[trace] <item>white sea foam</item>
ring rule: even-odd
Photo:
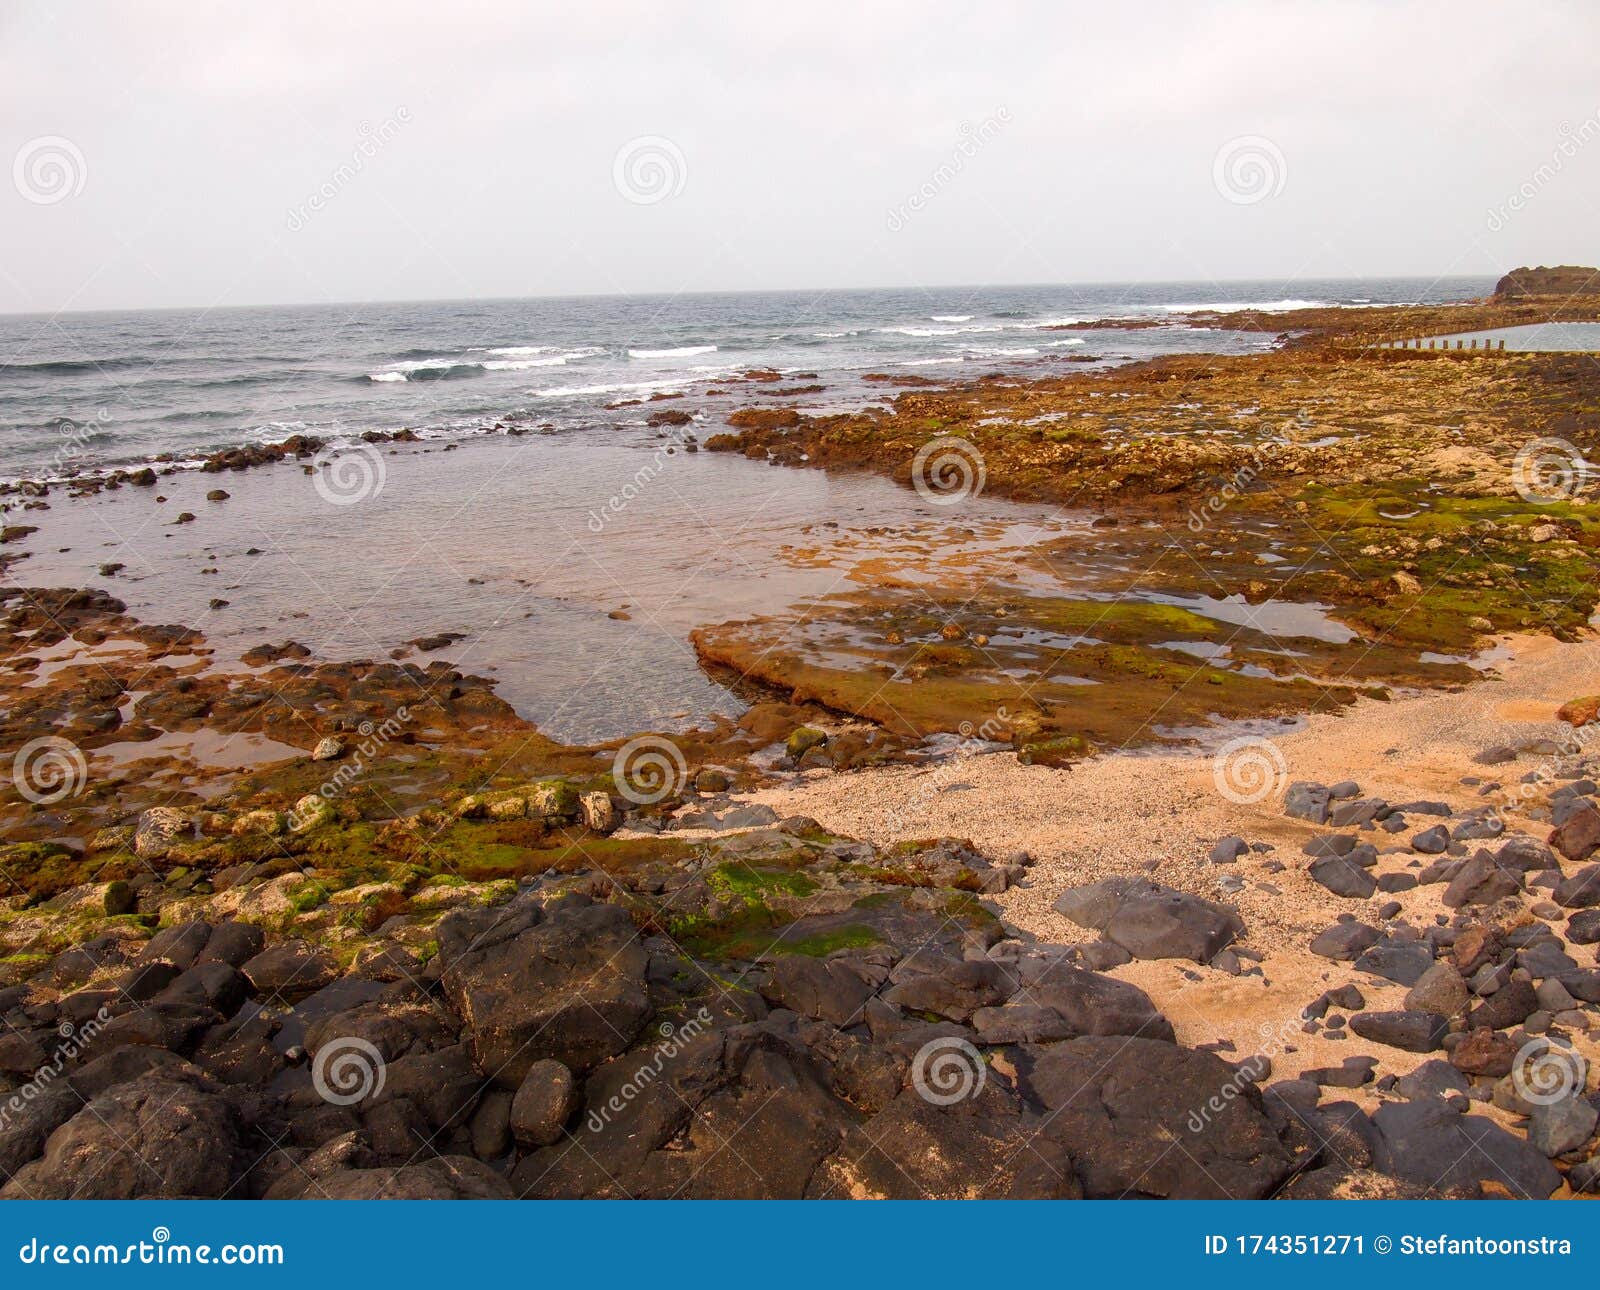
[[[671,390],[692,384],[694,380],[686,379],[634,382],[605,383],[577,386],[552,387],[528,391],[532,396],[554,398],[587,396],[620,393],[645,393]]]
[[[917,327],[888,327],[875,329],[881,334],[896,334],[914,337],[931,337],[977,333],[997,332],[1004,329],[999,326],[978,325],[974,326],[956,326],[935,328]]]
[[[573,361],[603,353],[603,348],[590,347],[554,352],[555,347],[528,346],[498,348],[480,352],[507,355],[498,359],[485,359],[440,357],[397,362],[382,371],[367,374],[367,379],[373,382],[384,383],[409,381],[418,372],[438,373],[484,371],[514,371],[561,366]],[[531,357],[540,353],[543,357]]]
[[[640,359],[659,358],[688,357],[718,351],[717,345],[700,345],[661,349],[631,349],[627,351],[630,358]]]
[[[932,315],[929,320],[939,322],[964,323],[972,321],[972,315]]]
[[[544,358],[537,358],[494,360],[486,361],[479,365],[485,370],[493,371],[504,370],[518,370],[565,365],[568,360],[567,355],[556,355]]]

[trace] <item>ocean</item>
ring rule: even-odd
[[[98,314],[0,319],[0,476],[50,478],[152,459],[195,462],[216,449],[307,432],[335,440],[370,430],[413,429],[420,438],[349,456],[369,469],[357,496],[336,496],[299,461],[240,472],[167,471],[156,488],[120,488],[78,498],[11,499],[7,522],[37,526],[6,579],[19,585],[104,588],[143,621],[198,627],[220,662],[235,664],[252,645],[298,640],[320,659],[438,657],[495,680],[497,692],[551,737],[578,743],[688,727],[743,711],[744,700],[701,668],[689,640],[694,627],[773,613],[900,572],[922,577],[932,550],[973,567],[998,559],[1002,578],[1023,576],[1006,553],[1089,532],[1093,515],[975,495],[955,513],[880,475],[784,469],[735,454],[678,451],[679,436],[714,434],[734,407],[775,400],[808,412],[886,401],[898,389],[867,374],[956,378],[997,371],[1045,375],[1179,351],[1252,352],[1274,344],[1276,335],[1161,324],[1187,310],[1472,298],[1493,284],[1479,280],[1014,288],[505,301]],[[448,630],[463,638],[438,654],[409,653],[408,641]],[[1062,332],[1069,319],[1122,318],[1141,325]],[[682,411],[694,423],[669,430],[648,423],[660,410]],[[758,367],[788,373],[783,383],[728,379]]]
[[[113,312],[0,316],[0,478],[56,477],[153,459],[195,461],[218,449],[308,433],[331,439],[405,428],[425,438],[453,438],[505,427],[561,434],[642,425],[651,395],[692,394],[698,422],[719,423],[718,411],[749,400],[750,386],[719,389],[718,383],[752,369],[774,369],[818,389],[788,401],[804,412],[839,410],[886,398],[886,387],[861,380],[869,372],[955,379],[995,371],[1048,373],[1074,363],[1114,364],[1171,352],[1246,352],[1272,345],[1273,335],[1150,325],[1190,311],[1450,301],[1487,295],[1492,279],[1458,278],[951,288],[920,290],[845,290]],[[1139,327],[1073,332],[1058,329],[1075,321],[1128,319]]]

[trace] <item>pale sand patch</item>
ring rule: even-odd
[[[1283,817],[1281,790],[1252,805],[1230,801],[1217,789],[1212,755],[1107,756],[1064,770],[1020,765],[1010,752],[974,756],[934,769],[888,767],[843,774],[811,772],[790,784],[751,794],[783,815],[808,814],[833,831],[882,843],[939,836],[965,837],[992,855],[1026,849],[1037,861],[1026,884],[995,899],[1005,920],[1024,935],[1061,943],[1096,939],[1051,907],[1064,888],[1113,875],[1144,872],[1169,885],[1234,904],[1246,921],[1245,943],[1265,953],[1265,977],[1230,977],[1208,967],[1173,961],[1128,964],[1112,974],[1145,987],[1187,1044],[1229,1038],[1240,1056],[1266,1050],[1281,1077],[1357,1053],[1380,1056],[1380,1070],[1409,1071],[1426,1058],[1352,1038],[1341,1042],[1299,1033],[1299,1011],[1327,987],[1354,980],[1372,1009],[1399,1008],[1405,989],[1308,954],[1308,940],[1345,912],[1373,921],[1382,902],[1398,899],[1410,924],[1426,928],[1442,910],[1439,884],[1363,902],[1335,897],[1305,875],[1301,843],[1321,830]],[[1283,780],[1357,781],[1364,795],[1400,802],[1431,797],[1461,809],[1484,803],[1464,776],[1513,784],[1541,761],[1530,755],[1498,768],[1473,765],[1472,757],[1487,746],[1571,734],[1552,714],[1561,701],[1600,689],[1600,637],[1566,645],[1544,637],[1507,637],[1511,657],[1491,676],[1455,692],[1434,692],[1386,701],[1363,700],[1341,714],[1312,715],[1304,728],[1272,736],[1287,769]],[[1232,866],[1211,866],[1205,859],[1218,838],[1231,833],[1274,844],[1286,871],[1271,874],[1253,853]],[[1438,820],[1416,814],[1403,834],[1363,833],[1380,849],[1397,846]],[[1377,874],[1417,867],[1432,857],[1382,855]],[[1228,895],[1216,881],[1229,872],[1245,879],[1244,891]],[[1547,827],[1530,821],[1524,831],[1543,839]],[[1581,964],[1590,961],[1586,947],[1571,946]]]

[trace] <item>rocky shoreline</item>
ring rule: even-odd
[[[1311,780],[1268,765],[1270,791],[1239,799],[1238,825],[1207,834],[1205,865],[1089,867],[1028,840],[1004,849],[920,827],[974,750],[1062,795],[1095,752],[1128,744],[1164,708],[1181,724],[1312,711],[1329,723],[1422,686],[1480,692],[1478,651],[1533,629],[1592,647],[1594,523],[1586,500],[1517,487],[1515,454],[1531,435],[1593,446],[1589,366],[1562,356],[1375,358],[1369,343],[1397,319],[1362,310],[1256,359],[1175,360],[1066,380],[902,393],[887,418],[748,417],[708,445],[788,464],[903,470],[929,436],[973,436],[992,487],[1064,500],[1091,493],[1100,580],[1083,597],[951,581],[911,592],[896,576],[802,607],[813,636],[770,622],[709,626],[695,637],[702,658],[748,687],[749,709],[695,732],[572,748],[541,736],[478,678],[445,661],[320,662],[294,641],[266,643],[225,666],[193,628],[140,623],[105,591],[4,587],[0,741],[14,760],[0,806],[0,1197],[1100,1197],[1551,1196],[1600,1190],[1599,1096],[1588,1091],[1600,1030],[1600,825],[1594,701],[1569,690],[1561,735],[1478,745],[1438,797],[1364,789],[1370,765]],[[889,812],[871,837],[793,802],[816,790],[864,799],[887,786]],[[1293,995],[1271,1028],[1198,1005],[1186,987]],[[1234,597],[1247,607],[1313,607],[1292,628],[1208,618]],[[999,556],[1043,576],[1089,548]],[[1257,733],[1232,744],[1271,760],[1274,744]],[[1272,469],[1240,476],[1273,437]],[[1292,898],[1300,923],[1262,914]]]
[[[421,875],[413,865],[360,875],[320,859],[356,831],[331,813],[288,832],[266,807],[218,819],[153,807],[96,850],[127,846],[148,871],[139,879],[84,884],[6,914],[0,935],[67,947],[7,961],[0,1166],[5,1197],[1009,1196],[1064,1197],[1545,1196],[1600,1188],[1589,1065],[1600,1030],[1599,924],[1597,758],[1580,752],[1556,760],[1532,810],[1551,815],[1550,840],[1510,831],[1494,811],[1364,798],[1357,784],[1290,784],[1282,809],[1315,830],[1291,865],[1362,910],[1330,921],[1303,949],[1332,969],[1291,1030],[1184,1045],[1147,992],[1109,973],[1135,960],[1246,979],[1270,970],[1234,908],[1130,874],[1060,891],[1055,906],[1086,934],[1074,944],[1034,941],[994,914],[991,899],[1037,875],[1026,853],[995,860],[950,839],[884,848],[836,836],[803,816],[734,831],[702,828],[684,853],[487,883]],[[465,830],[535,815],[604,835],[610,803],[547,782],[455,806]],[[194,881],[214,837],[259,832],[283,854]],[[1305,1034],[1344,1043],[1349,1057],[1278,1079]],[[1214,865],[1250,869],[1276,850],[1227,836],[1212,849]],[[1431,888],[1448,914],[1413,921],[1395,895]]]

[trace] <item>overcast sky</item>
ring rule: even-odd
[[[1600,5],[1589,3],[1278,4],[851,3],[761,4],[348,3],[72,4],[0,1],[0,190],[0,311],[695,290],[1374,275],[1492,274],[1519,263],[1600,261]]]

